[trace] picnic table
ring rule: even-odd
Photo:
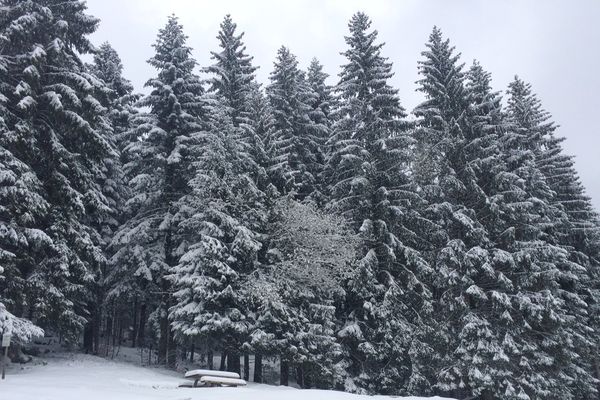
[[[235,387],[240,386],[244,386],[248,383],[245,380],[241,379],[238,373],[226,371],[219,371],[203,369],[198,369],[196,370],[187,371],[184,376],[187,379],[193,380],[193,383],[191,382],[179,385],[183,387],[203,387],[226,386]]]

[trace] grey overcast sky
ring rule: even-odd
[[[317,57],[331,76],[330,83],[336,83],[338,68],[345,61],[339,53],[346,48],[344,37],[347,33],[347,22],[355,11],[365,11],[371,18],[381,41],[386,42],[382,53],[392,61],[395,74],[392,84],[399,89],[403,106],[409,111],[423,99],[416,91],[417,63],[433,25],[437,25],[462,54],[462,59],[468,66],[475,57],[493,76],[495,89],[503,91],[516,74],[532,84],[544,106],[561,126],[559,134],[566,137],[565,147],[567,152],[576,156],[577,168],[596,208],[600,210],[600,130],[597,122],[600,111],[600,0],[314,0],[88,0],[89,12],[103,20],[92,38],[97,45],[107,40],[117,49],[125,65],[125,74],[134,84],[137,90],[142,91],[144,82],[156,73],[145,61],[153,55],[152,45],[158,31],[165,23],[169,14],[174,13],[179,17],[200,66],[210,65],[210,51],[218,50],[216,36],[224,15],[229,13],[243,32],[248,52],[260,68],[257,74],[259,82],[267,83],[276,51],[282,45],[289,47],[305,69],[313,56]]]

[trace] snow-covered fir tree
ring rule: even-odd
[[[131,142],[124,150],[130,160],[125,166],[133,196],[128,200],[127,209],[130,218],[114,236],[113,245],[116,251],[111,262],[116,268],[111,280],[114,284],[111,295],[134,296],[139,294],[150,315],[159,325],[159,361],[173,363],[168,310],[171,301],[170,284],[166,277],[184,252],[184,239],[180,233],[178,215],[180,204],[179,200],[190,192],[189,180],[193,177],[191,151],[194,133],[203,129],[204,104],[202,98],[203,90],[199,78],[193,73],[196,63],[186,42],[187,38],[176,16],[170,16],[165,27],[160,30],[154,47],[156,54],[147,62],[159,71],[157,77],[148,81],[146,85],[152,92],[140,100],[138,105],[148,107],[149,111],[136,116],[132,135],[141,139]]]
[[[107,178],[108,164],[114,161],[116,154],[107,139],[112,129],[105,116],[106,111],[96,96],[105,89],[104,84],[86,71],[79,55],[89,53],[94,49],[87,37],[96,30],[98,20],[86,13],[85,1],[5,1],[0,11],[0,24],[2,47],[2,102],[4,108],[1,141],[3,156],[3,195],[2,242],[3,254],[12,254],[6,282],[19,293],[8,294],[12,301],[6,304],[15,315],[34,319],[38,323],[74,341],[85,323],[91,319],[89,303],[94,300],[91,292],[106,261],[101,246],[101,236],[97,229],[99,221],[105,221],[112,210],[102,187]]]
[[[185,250],[176,266],[171,269],[176,303],[171,309],[170,314],[174,329],[182,335],[206,341],[210,347],[225,352],[228,370],[239,372],[241,347],[247,339],[253,321],[249,317],[247,295],[243,288],[244,277],[256,269],[258,261],[258,252],[262,247],[260,235],[255,230],[266,222],[260,219],[266,214],[256,205],[264,204],[264,195],[256,186],[246,170],[248,156],[244,151],[235,134],[235,127],[225,107],[218,105],[210,109],[212,117],[209,128],[194,135],[194,177],[190,182],[191,192],[180,200],[178,218],[182,220],[180,227],[181,233],[185,235]]]
[[[317,185],[322,166],[322,150],[320,144],[322,129],[319,122],[311,120],[310,116],[313,93],[306,81],[304,73],[299,69],[297,59],[287,48],[282,46],[278,51],[274,67],[269,78],[271,82],[267,88],[267,92],[273,115],[273,123],[272,130],[269,140],[269,150],[271,161],[269,172],[273,183],[281,193],[287,193],[294,191],[299,199],[303,200],[317,190]]]
[[[220,96],[231,114],[231,118],[235,127],[247,123],[249,117],[248,100],[255,78],[255,72],[258,68],[252,65],[252,57],[247,55],[245,46],[242,40],[244,33],[236,34],[237,26],[228,14],[220,25],[220,30],[217,37],[220,48],[220,52],[211,52],[211,59],[216,60],[214,64],[206,68],[206,72],[213,75],[209,80],[211,90]]]
[[[561,139],[555,135],[556,126],[551,120],[549,113],[542,109],[541,102],[531,91],[531,86],[517,77],[509,86],[507,112],[512,131],[524,138],[521,149],[533,154],[536,166],[544,176],[548,189],[547,196],[537,195],[548,203],[549,207],[546,218],[540,227],[546,241],[561,247],[567,254],[567,259],[554,259],[560,272],[556,279],[556,294],[562,300],[561,309],[569,315],[565,327],[562,349],[570,352],[567,359],[572,360],[567,374],[573,382],[570,395],[575,398],[592,396],[595,389],[590,376],[593,366],[596,361],[592,348],[596,347],[598,341],[594,332],[598,327],[594,314],[598,299],[597,295],[598,247],[598,223],[597,216],[584,192],[574,168],[573,159],[562,152]],[[560,353],[554,357],[566,357]],[[548,351],[554,353],[553,348]]]
[[[549,398],[571,396],[568,386],[569,379],[586,380],[586,374],[571,365],[578,357],[571,343],[576,340],[577,330],[569,327],[574,321],[572,311],[581,307],[581,302],[572,298],[566,303],[559,287],[559,276],[569,277],[566,252],[547,239],[545,232],[552,222],[548,216],[561,214],[550,203],[552,194],[536,164],[533,152],[528,151],[526,135],[519,135],[511,130],[500,109],[500,97],[490,89],[490,77],[477,63],[469,70],[467,84],[457,55],[435,27],[419,67],[423,77],[419,82],[427,100],[415,109],[415,114],[420,117],[415,135],[419,143],[416,175],[429,203],[422,214],[440,227],[428,255],[437,273],[433,284],[439,325],[439,347],[434,347],[441,360],[438,387],[443,393],[457,395],[475,395],[484,398]],[[560,372],[564,367],[570,371],[563,376]]]
[[[317,161],[320,174],[317,178],[316,188],[310,197],[315,202],[320,205],[324,204],[326,200],[325,196],[324,179],[322,172],[326,163],[327,152],[327,143],[331,135],[331,130],[333,121],[332,114],[334,107],[334,99],[332,93],[332,88],[325,82],[329,75],[323,71],[323,67],[317,59],[313,57],[307,71],[306,78],[307,83],[311,91],[309,102],[311,109],[309,116],[313,123],[309,126],[310,134],[314,136],[320,150],[316,155],[318,157]]]
[[[502,378],[489,373],[486,363],[491,363],[496,339],[490,333],[490,321],[497,317],[484,311],[490,306],[485,301],[492,298],[485,290],[502,292],[501,276],[497,276],[492,266],[491,244],[480,218],[479,210],[488,203],[485,182],[493,173],[496,166],[498,149],[496,137],[499,121],[493,119],[500,101],[489,90],[484,77],[479,77],[476,70],[471,71],[479,80],[473,82],[473,125],[469,113],[469,92],[465,86],[465,75],[459,60],[448,40],[443,40],[440,29],[434,28],[419,66],[421,77],[418,90],[425,94],[425,101],[413,111],[418,118],[414,135],[418,143],[416,148],[415,177],[427,202],[421,212],[428,235],[428,241],[423,250],[435,271],[432,283],[435,303],[434,307],[437,325],[432,342],[436,356],[436,369],[440,369],[437,385],[444,392],[459,395],[460,390],[486,396],[484,379],[494,382]],[[486,343],[486,348],[473,347],[473,343]]]
[[[135,105],[139,99],[139,95],[134,93],[134,88],[130,81],[123,76],[123,64],[116,50],[106,41],[96,49],[93,59],[93,63],[88,65],[90,72],[105,83],[108,90],[103,93],[104,96],[100,99],[105,107],[109,110],[108,116],[113,127],[113,136],[117,147],[120,152],[128,145],[130,141],[138,139],[128,137],[127,133],[132,132],[131,127],[131,121],[137,112]],[[125,160],[124,154],[121,154],[121,161]]]
[[[362,257],[346,284],[347,292],[345,326],[338,334],[345,352],[345,360],[348,377],[346,383],[347,390],[397,394],[429,385],[420,364],[421,352],[427,351],[425,345],[421,342],[429,294],[421,280],[429,270],[417,252],[401,241],[405,238],[414,241],[414,233],[410,232],[413,216],[406,206],[419,199],[413,192],[407,169],[410,159],[412,140],[407,133],[408,124],[404,121],[405,113],[399,102],[397,91],[387,84],[392,75],[391,64],[381,54],[382,44],[376,43],[377,31],[370,29],[371,21],[364,13],[356,13],[349,22],[350,35],[345,38],[349,48],[343,53],[349,62],[342,66],[339,83],[336,88],[338,105],[331,141],[332,151],[325,172],[329,186],[330,201],[328,208],[345,216],[363,236]]]
[[[202,208],[222,194],[227,210],[222,210],[234,224],[224,222],[222,240],[230,255],[227,261],[228,266],[237,272],[239,279],[228,288],[235,291],[236,301],[240,314],[249,319],[243,331],[235,332],[227,328],[222,331],[216,330],[203,337],[226,354],[229,369],[239,371],[239,355],[251,325],[251,317],[240,281],[257,267],[259,255],[257,250],[264,246],[260,243],[266,239],[265,232],[267,220],[267,197],[261,192],[269,187],[269,181],[266,169],[268,162],[262,139],[263,121],[265,117],[264,98],[254,78],[254,73],[257,68],[252,66],[252,57],[245,54],[245,47],[242,41],[243,34],[236,34],[237,25],[227,15],[221,25],[218,37],[220,46],[220,52],[212,52],[212,57],[216,62],[204,70],[211,75],[209,79],[213,119],[209,130],[198,137],[203,141],[196,152],[194,191],[190,201]],[[200,186],[205,183],[211,168],[218,168],[219,181],[212,182],[221,189],[204,191]],[[207,210],[196,209],[198,214],[193,217],[195,221],[191,226],[202,222],[213,223],[216,217]],[[178,323],[177,311],[192,299],[182,299],[174,309],[174,323]],[[195,274],[207,273],[215,275],[216,271],[209,272],[198,269]],[[215,310],[220,308],[218,300],[216,305],[209,306],[208,310]],[[198,235],[192,242],[203,242],[203,237]],[[186,263],[193,261],[187,258]]]

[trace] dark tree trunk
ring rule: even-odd
[[[296,381],[300,388],[304,388],[304,373],[302,365],[301,364],[296,367]]]
[[[88,354],[93,352],[93,321],[88,321],[90,322],[87,322],[84,328],[83,337],[83,348],[85,353]]]
[[[133,309],[133,320],[132,327],[133,325],[132,337],[131,346],[135,348],[137,343],[138,329],[138,300],[137,295],[134,300]]]
[[[281,358],[280,361],[280,385],[284,386],[288,386],[289,384],[289,365],[288,361]]]
[[[222,353],[221,351],[221,357],[219,370],[224,371],[226,366],[226,363],[227,353],[223,351]]]
[[[312,369],[310,366],[304,369],[303,379],[304,387],[305,388],[309,389],[311,388],[313,384],[312,379]]]
[[[106,333],[106,347],[105,356],[108,356],[109,352],[110,342],[112,334],[113,326],[113,320],[112,315],[108,315],[106,321],[106,330],[105,335]]]
[[[167,308],[164,297],[161,301],[160,310],[159,324],[160,334],[158,346],[158,364],[167,364],[168,354],[169,330],[169,326],[168,319],[166,315],[167,311]]]
[[[207,353],[207,359],[208,369],[213,369],[213,351],[211,350],[210,349]]]
[[[260,354],[255,354],[254,365],[254,374],[253,381],[257,383],[262,383],[262,355]]]
[[[103,309],[102,305],[97,305],[96,312],[94,316],[93,323],[92,342],[93,340],[93,354],[97,355],[100,351],[100,335],[101,325],[102,321]],[[101,299],[98,300],[101,302]]]
[[[146,304],[142,304],[140,308],[140,312],[139,325],[137,332],[138,336],[138,345],[142,347],[145,345],[145,332],[146,316],[147,308]]]
[[[243,372],[244,380],[249,381],[250,371],[249,359],[249,355],[246,353],[244,353],[244,367]]]
[[[111,333],[112,343],[113,351],[116,344],[117,335],[118,329],[118,321],[116,317],[116,310],[117,309],[113,308],[113,315],[111,319],[112,324],[111,325]]]
[[[170,325],[167,318],[167,336],[166,359],[166,365],[171,368],[175,368],[176,364],[178,347],[174,340],[174,336],[173,332],[170,328]]]
[[[194,341],[192,341],[190,349],[190,358],[189,360],[192,364],[194,361],[195,345]]]
[[[227,370],[231,372],[235,372],[239,374],[240,372],[241,367],[240,362],[240,354],[236,352],[230,352],[228,353],[227,364]]]

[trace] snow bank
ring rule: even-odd
[[[9,370],[5,381],[0,381],[0,397],[12,400],[109,400],[220,400],[224,399],[233,400],[302,400],[308,398],[312,400],[357,400],[392,399],[384,396],[361,396],[340,392],[316,390],[302,390],[291,388],[254,384],[250,383],[247,387],[233,388],[179,388],[178,384],[184,381],[181,374],[163,369],[139,367],[131,364],[108,361],[98,357],[83,355],[61,354],[45,360],[45,365],[34,365],[18,369],[14,366]],[[416,400],[420,398],[412,397],[407,399]]]

